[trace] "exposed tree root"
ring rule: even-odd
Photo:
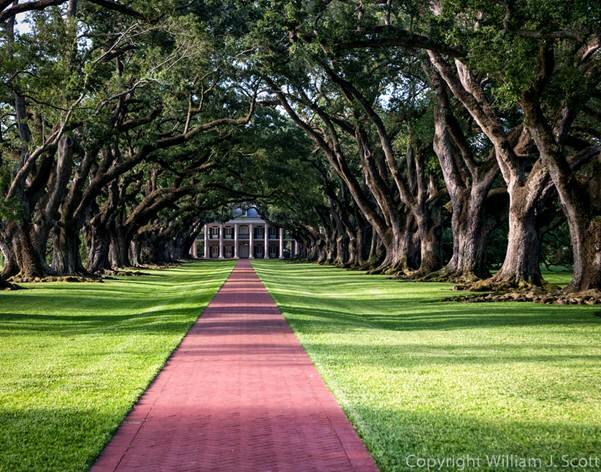
[[[99,283],[103,282],[102,278],[98,276],[92,275],[77,275],[57,276],[51,275],[53,276],[35,277],[30,277],[14,276],[9,279],[9,282],[22,283],[37,283],[60,282],[84,282],[91,283],[89,282]]]
[[[392,275],[394,279],[397,279],[407,281],[419,281],[423,279],[424,273],[419,271],[404,270],[400,270],[394,272],[388,275]]]
[[[340,267],[344,269],[351,270],[360,270],[360,266],[354,263],[345,263],[338,267]]]
[[[385,267],[380,266],[380,267],[373,268],[373,267],[369,269],[367,273],[370,275],[378,275],[384,273],[388,269],[384,266]]]
[[[477,279],[473,281],[459,282],[455,287],[456,290],[462,290],[476,292],[510,292],[514,291],[525,292],[525,291],[542,289],[542,287],[527,281],[523,280],[516,281],[492,277],[485,279]]]
[[[398,262],[394,263],[390,262],[386,259],[378,265],[374,267],[373,266],[368,270],[368,274],[373,275],[377,275],[381,274],[388,275],[395,275],[399,271],[402,264]]]
[[[415,272],[410,269],[405,262],[401,261],[387,266],[381,271],[377,273],[380,273],[386,275],[392,276],[394,278],[399,278],[403,279],[408,277]]]
[[[446,268],[436,271],[425,275],[418,280],[428,282],[449,282],[461,285],[470,285],[478,282],[482,279],[472,272],[468,272],[452,271]]]
[[[543,289],[539,287],[528,290],[515,291],[500,293],[496,292],[479,295],[466,295],[448,298],[447,301],[472,302],[505,302],[509,301],[518,302],[532,302],[546,304],[575,305],[594,305],[601,304],[601,290],[590,290],[578,292],[567,292],[557,287],[553,287],[549,289]]]
[[[361,270],[365,271],[369,273],[370,271],[374,269],[374,265],[372,263],[368,262],[365,262],[359,266],[359,270]]]
[[[179,267],[181,264],[181,262],[171,262],[173,263],[157,264],[141,264],[129,267],[125,267],[112,269],[107,269],[102,273],[112,276],[145,276],[152,275],[147,272],[144,272],[144,270],[161,270]]]
[[[103,275],[106,275],[111,277],[120,276],[140,276],[149,275],[149,274],[138,270],[116,269],[111,269],[103,271]]]
[[[394,274],[394,278],[408,281],[425,282],[446,282],[451,280],[449,274],[443,273],[444,269],[432,272],[432,271],[425,269],[411,269],[405,265]]]
[[[365,261],[361,264],[360,269],[363,270],[367,271],[369,273],[379,267],[378,260],[377,258],[372,257]]]

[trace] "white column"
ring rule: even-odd
[[[283,228],[280,228],[279,231],[279,258],[282,259],[284,258],[283,247]]]
[[[224,258],[223,253],[223,224],[220,224],[219,227],[219,259],[223,259]]]
[[[236,222],[234,225],[234,258],[237,259],[239,258],[238,251],[238,225]]]
[[[192,243],[191,250],[191,254],[194,259],[198,258],[197,257],[197,246],[196,239],[195,237]]]
[[[294,251],[293,253],[295,257],[298,256],[298,243],[295,239],[293,242]]]
[[[264,227],[264,257],[265,259],[269,259],[269,247],[268,230],[268,226],[267,222],[265,222]]]
[[[208,238],[208,225],[205,224],[204,227],[204,258],[207,259],[208,259],[209,255]]]
[[[253,224],[251,222],[249,225],[249,259],[253,259],[254,258],[253,254],[254,234]]]

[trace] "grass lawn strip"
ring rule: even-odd
[[[0,293],[0,471],[39,470],[62,471],[82,471],[88,468],[116,429],[125,415],[143,392],[229,274],[234,264],[230,261],[193,263],[165,270],[145,270],[146,275],[135,277],[120,277],[101,283],[54,283],[27,285],[29,290]]]
[[[441,301],[454,293],[449,284],[404,282],[331,267],[257,260],[252,263],[312,359],[361,435],[383,471],[413,470],[420,457],[448,461],[443,470],[456,470],[460,464],[451,462],[475,458],[465,470],[515,470],[509,460],[522,458],[540,460],[544,470],[550,469],[551,455],[556,465],[562,466],[564,458],[601,457],[601,318],[594,316],[599,307],[544,305],[525,303],[451,303]],[[569,276],[554,274],[555,283],[569,280]],[[578,470],[598,470],[592,463]]]

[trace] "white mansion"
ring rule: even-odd
[[[288,235],[284,229],[275,226],[271,226],[261,218],[257,210],[251,207],[246,210],[236,209],[233,214],[233,218],[225,223],[217,222],[206,224],[191,249],[191,255],[196,258],[200,253],[204,259],[273,258],[285,258],[298,256],[299,250],[298,243]]]

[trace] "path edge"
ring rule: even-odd
[[[291,326],[280,305],[272,293],[267,287],[254,266],[254,261],[250,261],[250,265],[266,291],[274,303],[289,329],[298,341],[300,346],[318,374],[318,379],[328,391],[332,399],[341,411],[346,421],[351,427],[354,434],[350,434],[345,425],[338,421],[331,421],[334,419],[328,416],[328,421],[335,433],[344,449],[346,454],[355,470],[362,470],[367,466],[372,466],[379,471],[380,467],[368,447],[363,436],[349,416],[347,411],[339,401],[337,397],[313,359],[309,354],[301,340],[292,326]],[[357,445],[362,453],[359,458],[353,453],[357,453]]]
[[[158,378],[181,345],[214,299],[219,293],[232,274],[233,270],[238,266],[238,261],[236,261],[213,295],[199,313],[173,349],[169,353],[143,390],[123,416],[119,423],[109,434],[109,436],[100,449],[95,457],[86,464],[87,470],[91,471],[99,466],[99,470],[115,470],[118,466],[126,452],[130,444],[133,440],[142,426],[146,417],[151,410],[154,403],[147,405],[141,405],[145,395],[152,386],[156,383]],[[122,448],[118,461],[109,461],[110,457],[107,458],[108,464],[99,464],[106,450],[116,437],[117,433],[123,428],[127,427],[126,421],[137,407],[143,408],[143,420],[139,421],[136,428],[132,427],[131,431],[127,431],[126,438],[128,439],[126,447]],[[108,466],[114,463],[113,468]]]

